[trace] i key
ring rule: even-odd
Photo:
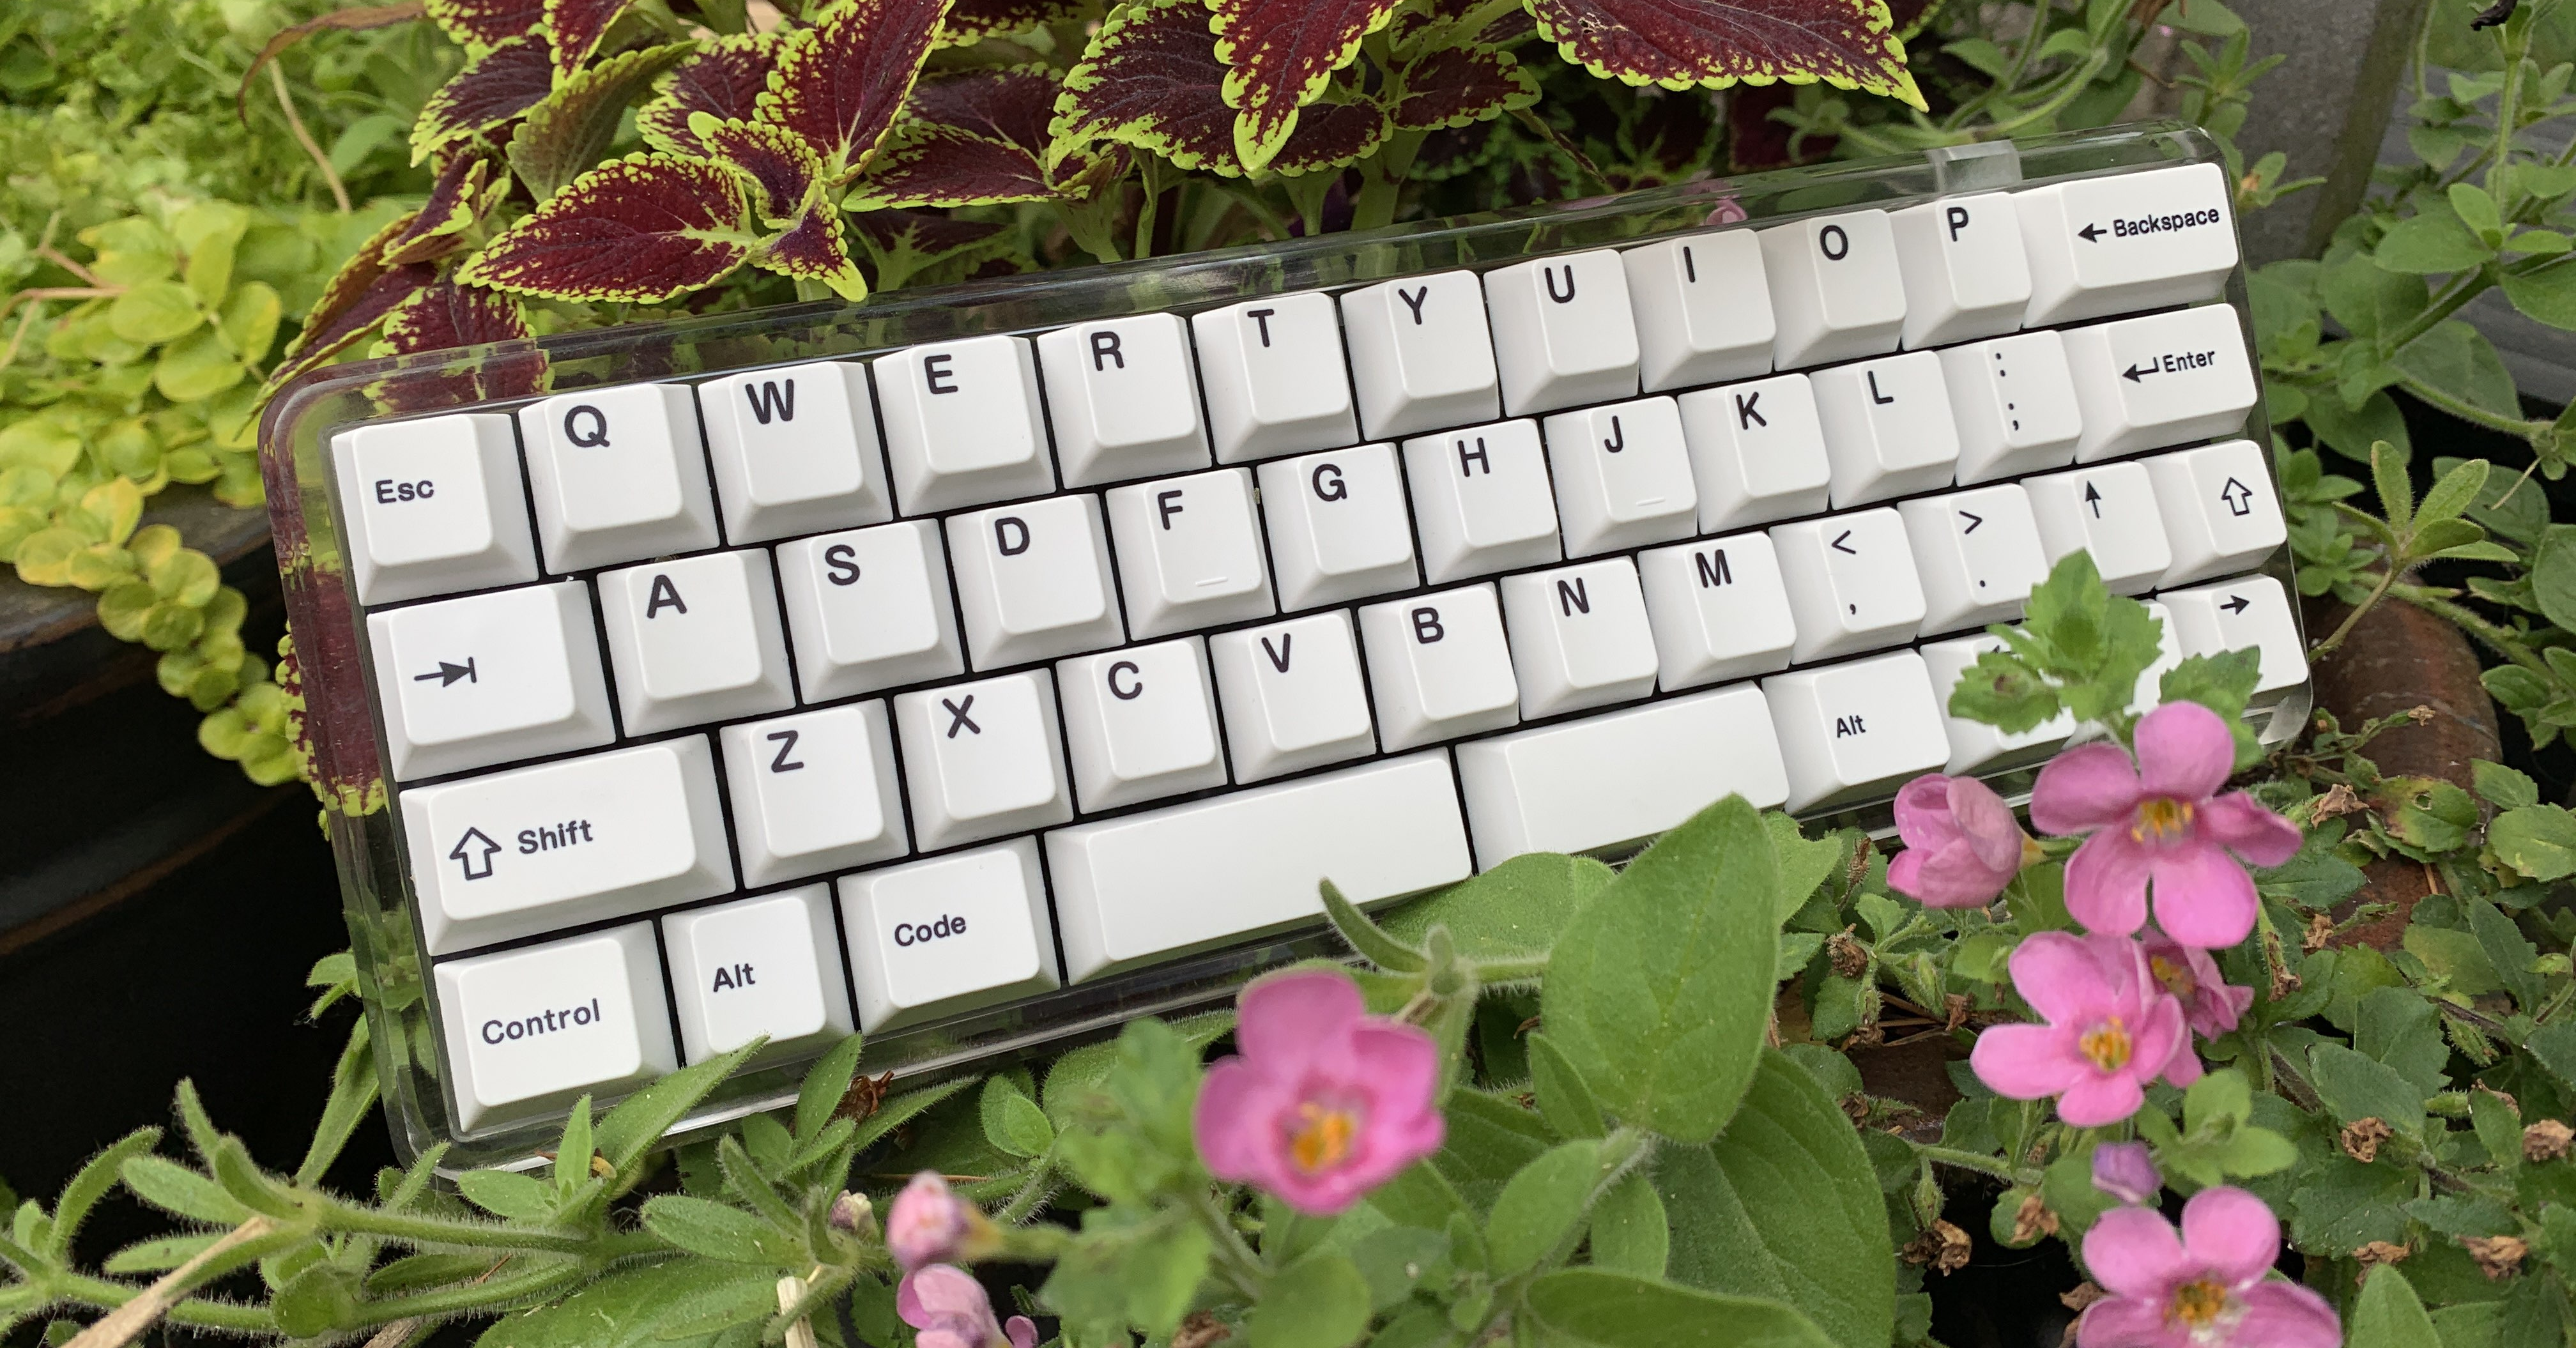
[[[584,587],[577,581],[458,598],[369,614],[367,622],[393,777],[399,781],[472,769],[521,758],[609,744],[614,735],[594,622]]]
[[[1036,338],[1060,470],[1066,487],[1079,487],[1206,467],[1211,455],[1199,410],[1199,382],[1182,319],[1172,314],[1143,314],[1052,331]]]
[[[1427,578],[1435,583],[1555,561],[1561,556],[1559,523],[1537,427],[1525,419],[1406,441],[1403,449]]]
[[[1259,299],[1196,315],[1192,320],[1218,462],[1230,464],[1352,443],[1359,439],[1336,304],[1320,291]]]
[[[518,411],[539,540],[549,570],[570,571],[716,546],[719,537],[694,396],[684,385],[641,384],[562,395],[532,404]]]
[[[1689,236],[1626,250],[1621,254],[1640,340],[1642,385],[1653,392],[1763,376],[1771,371],[1776,328],[1758,238],[1749,229]]]
[[[1227,632],[1210,638],[1209,646],[1237,783],[1246,785],[1288,773],[1371,755],[1377,746],[1348,610],[1333,610],[1285,622]]]
[[[1557,257],[1536,259],[1487,272],[1483,280],[1491,312],[1505,415],[1516,416],[1632,396],[1638,389],[1639,346],[1622,263],[1616,252],[1600,250]]]
[[[1215,705],[1201,639],[1194,637],[1068,659],[1057,666],[1074,787],[1081,810],[1095,811],[1226,785],[1226,764],[1219,747]]]
[[[872,364],[883,408],[892,479],[904,514],[924,514],[1045,493],[1056,487],[1039,412],[1041,404],[1035,365],[1026,339],[995,335],[912,348],[877,358]]]
[[[1053,684],[1047,670],[1039,669],[966,684],[897,695],[894,706],[917,844],[925,851],[1069,821],[1073,806],[1066,785]]]
[[[699,386],[698,393],[728,538],[736,543],[782,538],[829,528],[878,523],[893,518],[866,367],[855,362],[820,362],[726,377]]]
[[[950,517],[945,523],[968,651],[976,669],[989,669],[1120,644],[1126,635],[1110,588],[1107,546],[1096,497],[1075,494]]]
[[[1132,635],[1140,639],[1269,615],[1274,611],[1255,517],[1251,471],[1238,467],[1198,475],[1115,488],[1106,497]]]
[[[1780,370],[1823,364],[1892,351],[1898,348],[1908,303],[1889,219],[1884,211],[1870,210],[1804,220],[1759,231],[1776,324],[1775,363]]]
[[[1411,588],[1419,583],[1412,528],[1401,474],[1392,445],[1377,444],[1264,463],[1257,473],[1280,606],[1291,611]]]
[[[1491,419],[1497,415],[1497,373],[1480,282],[1473,272],[1456,271],[1382,283],[1344,294],[1340,301],[1358,391],[1361,423],[1369,439],[1390,438]]]

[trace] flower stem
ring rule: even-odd
[[[2333,632],[2309,651],[2307,658],[2311,665],[2337,649],[2365,615],[2385,597],[2396,582],[2398,570],[2393,563],[2384,568],[2372,590],[2351,610]]]
[[[2004,1161],[1963,1150],[1931,1144],[1915,1145],[1918,1157],[1933,1163],[1968,1170],[2002,1179],[2013,1184],[2033,1184],[2038,1182],[2041,1173],[2035,1170],[2020,1170]]]
[[[1259,1259],[1244,1242],[1214,1190],[1210,1189],[1195,1194],[1193,1210],[1212,1237],[1216,1262],[1227,1280],[1248,1300],[1258,1300],[1268,1280]]]

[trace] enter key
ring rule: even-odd
[[[2237,434],[2256,401],[2257,387],[2241,323],[2233,307],[2217,304],[2068,330],[2062,336],[2083,419],[2076,460],[2088,463],[2136,452]]]

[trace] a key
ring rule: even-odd
[[[1275,611],[1265,567],[1250,470],[1238,466],[1182,478],[1118,487],[1106,496],[1131,634],[1142,639],[1266,616]]]
[[[1913,776],[1939,769],[1951,755],[1942,714],[1923,658],[1910,650],[1850,663],[1774,675],[1762,681],[1789,784],[1784,808],[1794,813],[1886,793]]]
[[[1523,717],[1536,718],[1645,697],[1654,690],[1659,658],[1634,563],[1626,558],[1612,558],[1553,570],[1507,577],[1500,584]]]
[[[838,882],[861,1030],[871,1034],[1046,992],[1060,986],[1035,838],[1020,838],[992,847],[845,877]]]
[[[1470,742],[1454,750],[1480,867],[1489,869],[1520,853],[1620,851],[1679,824],[1712,802],[1738,792],[1760,808],[1776,807],[1787,795],[1787,782],[1765,698],[1751,685],[1720,689]]]
[[[1363,607],[1359,616],[1383,747],[1390,753],[1516,723],[1519,718],[1518,690],[1494,586],[1490,583]]]
[[[1376,739],[1349,611],[1333,610],[1297,619],[1222,633],[1209,639],[1211,663],[1223,706],[1225,729],[1236,781],[1242,785],[1375,753]]]
[[[856,362],[820,362],[723,377],[698,386],[697,392],[727,537],[738,544],[890,520],[893,514],[866,367]]]
[[[2166,591],[2158,597],[2169,613],[2184,656],[2209,655],[2250,647],[2260,651],[2260,670],[2254,693],[2258,696],[2305,682],[2308,669],[2296,616],[2280,583],[2269,575],[2252,575],[2192,590]]]
[[[724,727],[719,733],[744,884],[754,888],[898,858],[910,850],[896,771],[893,739],[884,701],[872,700]]]
[[[1497,370],[1490,340],[1482,286],[1474,272],[1455,271],[1386,282],[1342,294],[1339,302],[1357,388],[1361,426],[1369,438],[1394,438],[1450,426],[1492,420],[1498,415]]]
[[[2030,498],[2045,557],[2051,567],[2078,550],[2089,552],[2106,587],[2117,594],[2140,594],[2158,585],[2171,564],[2172,556],[2147,469],[2136,461],[2093,466],[2064,473],[2026,479],[2019,483]]]
[[[1318,886],[1328,879],[1354,904],[1376,905],[1466,878],[1473,870],[1447,753],[1435,751],[1056,831],[1046,844],[1068,980],[1077,982],[1274,931],[1320,923],[1323,913]]]
[[[2174,556],[2159,585],[2178,585],[2254,567],[2286,540],[2286,530],[2267,455],[2251,440],[2235,440],[2143,460]]]
[[[437,955],[727,893],[735,882],[717,789],[714,758],[704,735],[692,735],[460,781],[407,789],[398,796],[426,950]]]
[[[1905,288],[1904,346],[1917,350],[2015,331],[2020,326],[2032,291],[2017,212],[2011,195],[1994,193],[1941,199],[1895,212],[1889,217]]]
[[[1110,590],[1110,566],[1097,498],[1079,494],[1026,502],[948,518],[945,525],[968,653],[978,671],[1118,645],[1126,638],[1119,610]]]
[[[368,615],[369,636],[392,777],[404,781],[610,743],[614,734],[594,621],[585,587],[576,581],[433,602]]]
[[[694,396],[688,387],[674,384],[639,384],[560,395],[521,408],[518,416],[539,539],[547,570],[565,572],[717,546],[719,536]]]
[[[2047,569],[2028,497],[2019,485],[2007,483],[1950,495],[1905,501],[1898,508],[1910,540],[1925,604],[1922,632],[1934,634],[2018,619],[2032,589],[2046,578]]]
[[[1905,525],[1895,508],[1881,508],[1775,527],[1769,531],[1799,633],[1792,659],[1801,664],[1905,642],[1917,634],[1927,610]]]
[[[1558,518],[1537,427],[1531,421],[1516,420],[1406,441],[1403,450],[1426,578],[1431,584],[1551,562],[1562,557]]]
[[[597,581],[624,728],[631,735],[786,709],[795,702],[768,552],[758,549],[705,554],[600,574]]]
[[[938,523],[922,519],[798,540],[776,548],[780,582],[793,641],[799,685],[809,701],[819,702],[965,672]]]
[[[1783,370],[1848,360],[1897,350],[1906,314],[1906,296],[1889,216],[1878,209],[1799,220],[1758,231],[1776,321],[1775,366]]]
[[[1355,443],[1359,438],[1336,304],[1325,292],[1306,292],[1259,299],[1199,314],[1191,320],[1218,462],[1230,464]]]
[[[1676,403],[1671,398],[1658,397],[1552,415],[1543,424],[1567,556],[1582,557],[1686,538],[1696,532],[1698,497]]]
[[[761,1035],[769,1039],[755,1063],[800,1057],[850,1034],[856,1028],[844,980],[828,885],[818,883],[791,890],[668,915],[661,919],[685,1057],[693,1063],[733,1050]]]
[[[1831,473],[1831,498],[1841,508],[1937,489],[1953,481],[1961,445],[1939,356],[1926,352],[1916,352],[1816,372],[1811,381]]]
[[[2033,287],[2025,325],[2035,327],[2130,311],[2187,303],[2217,297],[2238,260],[2237,238],[2229,206],[2230,183],[2218,164],[2202,163],[2063,183],[2014,193]]]
[[[1685,236],[1621,252],[1639,340],[1641,381],[1646,392],[1657,392],[1764,375],[1770,372],[1776,331],[1758,238],[1749,229]]]
[[[1029,343],[1020,337],[992,335],[916,347],[882,356],[872,362],[896,498],[904,514],[927,514],[1046,493],[1057,485],[1040,416],[1038,378]]]
[[[1098,811],[1227,784],[1226,765],[1219,746],[1215,704],[1201,638],[1188,638],[1068,659],[1056,665],[1073,782],[1082,811]]]
[[[2148,449],[2237,434],[2258,396],[2240,321],[2230,306],[2212,305],[2063,331],[2062,336],[2084,423],[2075,459],[2087,463]]]
[[[1772,541],[1763,533],[1751,533],[1644,552],[1637,557],[1643,591],[1658,654],[1660,687],[1670,692],[1774,671],[1789,665],[1797,631]]]
[[[1951,695],[1982,654],[2004,648],[2001,640],[1992,635],[1981,634],[1925,644],[1917,649],[1926,666],[1950,748],[1950,757],[1942,772],[1961,774],[2025,765],[2051,758],[2072,736],[2076,726],[2071,715],[2064,712],[2031,730],[2009,734],[1993,726],[1953,714],[1949,710]]]
[[[650,924],[639,923],[548,944],[438,964],[433,974],[459,1133],[545,1114],[588,1094],[604,1102],[630,1087],[679,1068],[664,1003],[660,964]]]
[[[1831,470],[1811,383],[1805,374],[1788,375],[1681,395],[1678,404],[1700,501],[1699,526],[1703,534],[1819,512],[1828,505]]]
[[[1971,485],[2063,466],[2073,460],[2083,425],[2063,345],[2057,332],[2043,331],[1949,348],[1938,353],[1959,432],[1958,482]]]
[[[1043,668],[956,686],[899,694],[893,701],[917,846],[926,851],[1068,821],[1071,816],[1052,679]]]
[[[1264,463],[1258,469],[1259,488],[1280,608],[1295,611],[1414,587],[1421,582],[1402,476],[1393,445],[1375,444]]]
[[[1620,255],[1607,249],[1520,262],[1484,273],[1483,282],[1490,311],[1505,415],[1513,417],[1635,395],[1638,387],[1639,344]]]
[[[1210,464],[1210,449],[1200,414],[1200,390],[1186,327],[1176,314],[1149,313],[1055,329],[1036,338],[1060,473],[1066,487],[1080,487],[1204,468]]]
[[[331,451],[342,509],[344,551],[360,602],[368,606],[537,579],[537,561],[522,490],[515,433],[507,415],[457,414],[402,422],[364,425],[334,438]]]

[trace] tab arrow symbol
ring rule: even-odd
[[[1972,534],[1982,523],[1982,517],[1971,512],[1961,509],[1958,513],[1969,522],[1966,528],[1962,530],[1962,534]]]
[[[2095,484],[2088,480],[2082,500],[2091,506],[2094,517],[2098,520],[2101,516],[2100,502],[2101,497]]]
[[[1829,546],[1835,550],[1841,551],[1849,555],[1857,555],[1856,550],[1847,546],[1847,541],[1851,535],[1851,531],[1847,529],[1835,538]]]
[[[447,687],[460,680],[479,682],[474,658],[470,657],[462,666],[441,659],[438,670],[414,676],[414,681],[439,680],[442,688]]]
[[[2251,490],[2231,475],[2219,494],[2222,502],[2226,504],[2232,516],[2243,517],[2250,513]]]
[[[2105,231],[2097,224],[2090,224],[2082,230],[2077,231],[2078,236],[2083,238],[2088,242],[2097,242]]]
[[[2250,605],[2250,601],[2243,596],[2231,594],[2229,601],[2218,606],[2234,614],[2242,614]]]
[[[468,831],[448,854],[448,858],[460,862],[465,880],[471,881],[489,877],[492,873],[492,857],[502,848],[478,828],[469,827]],[[472,854],[472,848],[481,848],[479,856]]]

